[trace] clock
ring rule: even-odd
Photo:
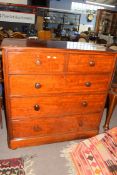
[[[94,19],[94,15],[92,14],[88,14],[87,17],[88,22],[90,22]]]

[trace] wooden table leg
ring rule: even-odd
[[[109,92],[109,108],[107,112],[106,120],[104,125],[104,129],[105,131],[109,129],[109,126],[110,120],[112,116],[112,114],[117,103],[117,93],[113,92]]]

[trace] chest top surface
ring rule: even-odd
[[[108,49],[104,46],[90,43],[74,42],[64,41],[48,41],[31,39],[10,39],[6,38],[8,39],[4,39],[1,46],[3,48],[12,48],[10,49],[15,48],[13,49],[18,48],[45,48],[56,49],[71,50],[88,51],[107,52],[111,52],[111,53],[115,51],[113,51]]]

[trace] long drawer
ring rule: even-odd
[[[95,92],[106,91],[108,87],[108,84],[110,79],[110,75],[55,75],[57,76],[53,75],[10,75],[9,77],[9,81],[10,95],[13,96],[23,96],[21,95],[31,96],[29,95],[35,96],[39,95],[42,93],[54,93],[73,92],[81,93],[86,92],[84,93]]]
[[[76,132],[85,130],[89,130],[98,129],[101,115],[98,112],[97,114],[83,115],[78,115],[62,117],[48,118],[33,119],[23,120],[13,120],[12,123],[12,129],[13,137],[15,138],[28,137],[37,136],[52,135],[68,133],[68,134],[71,132]]]
[[[9,52],[8,57],[8,63],[9,67],[8,68],[9,73],[22,74],[27,73],[27,72],[32,74],[37,73],[44,73],[63,72],[64,68],[64,62],[65,64],[64,58],[64,54],[60,53],[54,53],[48,52],[44,53],[35,51],[34,52],[30,52],[31,51],[27,52]]]
[[[99,54],[101,55],[89,55],[81,54],[83,55],[77,54],[70,54],[70,57],[68,67],[68,71],[71,72],[80,72],[84,73],[89,72],[95,72],[97,73],[102,72],[100,73],[105,72],[111,72],[112,69],[114,65],[114,61],[113,56],[109,55]]]
[[[73,95],[47,96],[39,97],[15,98],[11,98],[10,101],[11,117],[15,119],[18,118],[27,118],[27,119],[31,117],[44,117],[61,116],[75,114],[82,114],[87,113],[100,112],[102,109],[104,104],[105,94],[101,94],[97,95]]]

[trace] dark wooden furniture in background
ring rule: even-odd
[[[109,124],[114,110],[116,105],[117,105],[117,82],[116,84],[112,84],[111,90],[109,91],[108,96],[109,100],[108,98],[109,102],[109,106],[107,110],[107,114],[106,119],[104,126],[105,131],[109,129]]]
[[[117,105],[117,60],[116,62],[116,66],[114,75],[111,86],[110,90],[108,94],[108,104],[107,113],[106,120],[104,126],[105,131],[109,129],[109,124],[114,110],[116,105]],[[114,43],[110,45],[109,44],[108,48],[113,49],[116,51],[117,51],[117,44],[115,43]]]
[[[11,39],[5,39],[2,44],[3,52],[3,63],[5,87],[5,95],[7,118],[8,140],[9,147],[13,149],[19,147],[35,145],[81,138],[94,136],[98,133],[107,95],[115,65],[116,54],[99,46],[88,43],[78,43],[57,41],[47,41]]]
[[[101,9],[97,10],[96,22],[95,31],[97,33],[98,33],[106,35],[110,35],[114,36],[117,35],[117,12],[112,11],[110,10],[104,9]]]

